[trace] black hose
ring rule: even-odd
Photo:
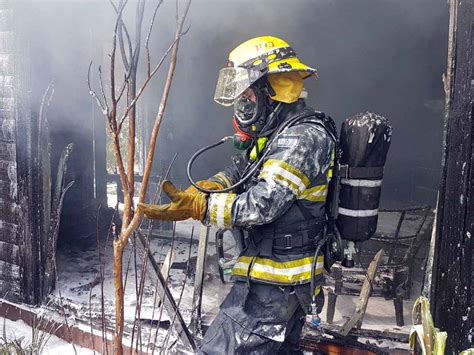
[[[222,144],[226,141],[232,137],[225,137],[217,142],[211,145],[205,147],[197,151],[190,159],[187,166],[187,176],[190,183],[197,189],[202,192],[207,193],[223,193],[231,191],[240,186],[252,176],[259,164],[256,164],[254,168],[249,171],[244,177],[235,184],[229,187],[217,190],[206,189],[198,185],[195,181],[191,174],[192,166],[196,158],[204,152]]]
[[[285,123],[278,129],[276,133],[269,141],[262,156],[255,162],[253,167],[238,181],[234,185],[218,190],[214,190],[206,189],[198,185],[192,176],[191,169],[192,171],[192,166],[197,157],[206,151],[211,149],[222,144],[233,137],[225,137],[217,142],[213,144],[200,149],[192,156],[188,162],[187,169],[187,176],[190,183],[198,190],[205,193],[223,193],[231,191],[235,189],[245,183],[256,171],[261,165],[264,161],[264,158],[269,154],[270,150],[269,148],[274,141],[283,133],[285,129],[296,123],[296,122],[306,118],[313,117],[315,114],[308,114],[301,116],[297,116]]]
[[[315,270],[319,253],[322,247],[326,242],[328,237],[326,233],[323,234],[325,234],[323,238],[317,243],[313,261],[312,263],[311,276],[311,295],[312,303],[316,304],[315,287]]]

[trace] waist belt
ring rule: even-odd
[[[259,255],[268,257],[272,255],[273,249],[280,251],[296,248],[312,249],[315,245],[315,241],[320,237],[325,225],[325,220],[317,221],[310,221],[302,222],[292,228],[291,225],[281,226],[271,224],[257,227],[249,231],[249,236],[257,250]]]
[[[309,235],[309,232],[300,232],[300,234],[286,234],[280,237],[273,237],[273,247],[279,249],[289,249],[314,245],[314,241],[316,238],[316,234]]]

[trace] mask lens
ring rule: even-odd
[[[238,67],[228,67],[220,70],[214,98],[217,103],[226,106],[231,106],[234,102],[236,98],[240,95],[265,73],[255,70]]]
[[[242,95],[234,102],[234,115],[238,121],[240,125],[244,127],[252,123],[254,118],[257,113],[257,104],[251,100],[248,96]]]

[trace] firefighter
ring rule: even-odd
[[[323,302],[321,287],[324,259],[322,251],[315,259],[316,244],[322,239],[326,223],[325,208],[335,143],[328,131],[328,117],[306,105],[302,95],[304,78],[317,75],[316,70],[302,63],[288,43],[276,37],[264,36],[251,39],[241,44],[230,53],[227,67],[220,70],[214,101],[220,104],[233,107],[233,122],[239,147],[247,148],[243,154],[234,158],[231,166],[206,180],[198,182],[198,186],[218,192],[205,193],[192,186],[182,192],[167,180],[161,186],[171,199],[171,203],[164,205],[139,204],[138,208],[148,217],[163,220],[183,220],[191,217],[208,225],[229,228],[241,228],[244,232],[245,246],[233,268],[233,278],[236,282],[222,304],[219,312],[202,340],[200,352],[204,354],[276,354],[301,353],[298,343],[306,315],[309,311],[312,294],[317,296],[319,312]],[[257,163],[261,163],[250,178],[231,192],[223,193],[218,190],[237,184]],[[314,266],[314,289],[310,289],[311,271]]]

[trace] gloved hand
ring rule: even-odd
[[[204,219],[207,208],[207,195],[201,192],[182,191],[177,188],[169,181],[165,180],[162,184],[162,190],[168,195],[172,202],[168,204],[158,205],[139,203],[137,209],[141,211],[149,218],[153,219],[179,221],[191,218],[202,221]]]
[[[201,180],[195,183],[197,184],[197,185],[206,189],[213,190],[219,190],[224,188],[225,187],[221,184],[217,182],[209,180]],[[185,192],[190,193],[196,193],[200,191],[197,188],[192,185],[190,185],[185,191]]]

